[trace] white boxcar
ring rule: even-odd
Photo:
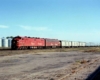
[[[77,44],[78,48],[80,46],[80,42],[78,40]]]
[[[72,41],[69,41],[69,47],[73,46],[72,45]]]
[[[75,46],[75,42],[73,40],[72,42],[72,47],[74,47]]]
[[[2,47],[7,48],[8,46],[8,39],[2,39]]]
[[[61,46],[64,47],[66,46],[66,41],[65,40],[61,40]]]
[[[80,42],[80,46],[83,47],[87,46],[86,45],[86,43],[84,42]]]
[[[0,39],[0,47],[2,47],[2,39]]]
[[[83,41],[83,47],[87,46],[86,45],[85,41],[84,43]]]
[[[72,41],[72,47],[77,47],[78,45],[76,41]]]
[[[64,47],[70,47],[71,45],[71,41],[63,40],[61,40],[61,46]]]
[[[82,42],[80,42],[80,48],[82,46]]]
[[[74,47],[75,46],[75,42],[73,40],[72,42],[72,47]]]
[[[82,47],[83,46],[83,42],[81,42],[80,46]]]
[[[69,46],[69,41],[66,41],[66,47]]]
[[[75,43],[76,48],[77,47],[79,46],[77,40]]]
[[[76,47],[80,46],[80,43],[77,41],[72,41],[72,47]]]
[[[78,42],[75,42],[75,47],[78,47]]]
[[[75,48],[77,46],[77,42],[75,40],[74,44]]]

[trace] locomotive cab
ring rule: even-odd
[[[13,38],[11,44],[12,42],[11,49],[15,50],[19,48],[18,46],[19,40],[20,42],[21,37],[18,36]]]

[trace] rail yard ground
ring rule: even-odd
[[[40,50],[42,49],[36,50],[7,50],[9,49],[2,50],[1,48],[0,53],[0,80],[86,80],[86,79],[88,80],[88,78],[100,65],[100,47],[85,47],[83,48],[72,48],[54,49],[46,49]]]

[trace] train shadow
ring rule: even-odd
[[[86,80],[100,80],[100,65],[95,71],[88,76]],[[99,75],[98,76],[98,74],[99,74]]]

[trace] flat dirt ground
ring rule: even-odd
[[[0,56],[0,80],[86,80],[89,75],[96,70],[96,69],[100,64],[100,52],[96,52],[93,50],[88,51],[88,49],[85,51],[76,51],[71,50],[67,52],[66,51],[50,52],[39,52],[35,53],[24,51],[23,53],[25,54],[21,54],[6,56]],[[1,50],[2,54],[4,51],[2,52]],[[18,54],[18,51],[17,52]]]

